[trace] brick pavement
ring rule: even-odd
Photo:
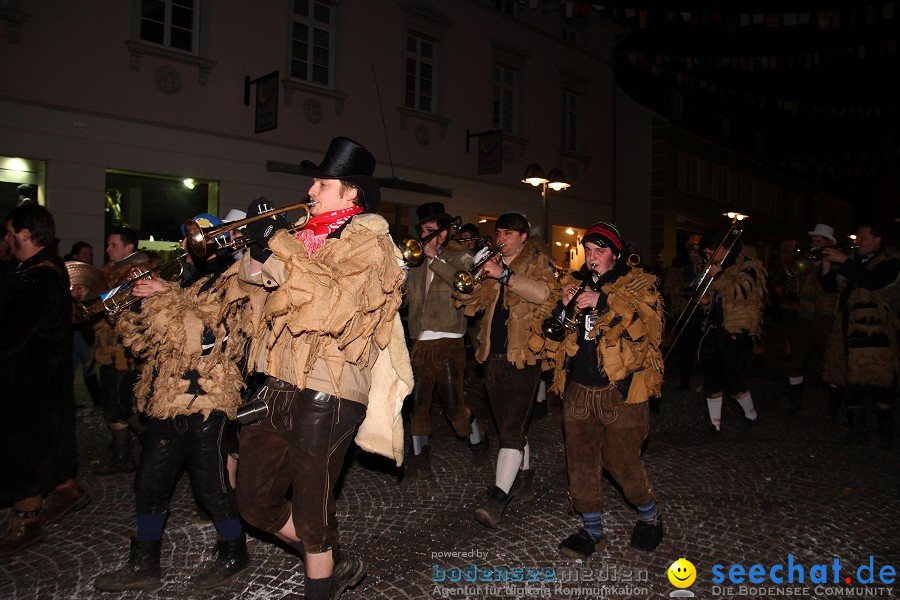
[[[705,405],[699,392],[674,392],[667,384],[660,414],[654,414],[645,460],[665,514],[666,538],[656,552],[648,555],[628,548],[628,540],[636,515],[612,485],[605,492],[605,521],[610,543],[603,553],[583,563],[561,557],[556,544],[580,525],[578,517],[566,514],[566,479],[559,405],[551,402],[550,415],[533,423],[530,433],[538,494],[536,502],[511,507],[498,531],[485,530],[471,516],[493,475],[473,473],[465,441],[456,441],[449,426],[435,410],[434,458],[438,481],[398,487],[396,470],[385,460],[360,453],[353,459],[341,486],[338,506],[343,546],[365,558],[370,574],[358,588],[343,594],[345,599],[448,598],[664,598],[674,590],[664,573],[672,561],[684,556],[697,567],[698,579],[690,589],[700,598],[730,596],[712,585],[714,564],[772,565],[787,562],[789,553],[806,568],[838,559],[844,567],[864,565],[873,554],[876,570],[886,564],[900,567],[898,535],[900,475],[898,450],[880,450],[873,441],[868,447],[846,447],[836,442],[844,428],[824,418],[825,393],[821,385],[808,384],[806,419],[793,420],[786,417],[781,377],[783,366],[777,358],[747,374],[762,417],[748,438],[740,432],[741,411],[734,401],[725,402],[722,440],[708,442]],[[46,529],[43,541],[15,557],[0,560],[0,599],[111,598],[93,590],[92,580],[99,572],[122,563],[127,556],[127,537],[133,529],[132,476],[94,477],[89,471],[104,453],[107,436],[98,408],[89,407],[78,410],[81,479],[94,496],[91,505]],[[124,597],[294,599],[303,598],[303,575],[297,559],[282,548],[251,538],[252,569],[230,587],[215,593],[197,594],[190,589],[189,577],[207,557],[215,538],[213,526],[193,523],[194,506],[186,477],[176,489],[163,547],[163,585],[157,593],[128,593]],[[576,577],[581,581],[563,584],[513,583],[511,588],[491,591],[486,583],[434,582],[435,566],[442,571],[469,567],[473,562],[479,567],[519,567],[553,569],[556,579]],[[754,584],[752,592],[735,588],[734,595],[748,597],[834,597],[835,589],[785,594],[785,586],[767,591]],[[867,592],[897,598],[900,594],[870,585]],[[475,557],[438,556],[437,553],[482,553]],[[6,528],[7,513],[2,513],[0,527]],[[831,586],[844,592],[855,586]]]

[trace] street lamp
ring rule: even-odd
[[[551,237],[549,213],[549,208],[547,196],[547,188],[557,191],[561,191],[568,188],[572,185],[564,181],[565,177],[561,170],[554,168],[545,176],[542,168],[537,163],[530,163],[526,169],[522,182],[536,187],[541,185],[541,193],[544,216],[544,235],[548,246],[551,242]]]

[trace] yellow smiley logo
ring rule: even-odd
[[[697,572],[695,567],[691,562],[684,558],[680,558],[671,564],[667,571],[668,577],[672,585],[678,588],[687,588],[695,581]]]

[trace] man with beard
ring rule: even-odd
[[[70,319],[72,308],[67,270],[58,253],[54,219],[47,209],[30,201],[15,208],[5,218],[5,238],[18,265],[14,272],[0,274],[0,387],[3,391],[3,417],[0,421],[0,456],[4,456],[4,467],[0,472],[0,503],[12,503],[13,513],[8,530],[0,541],[0,556],[12,555],[41,540],[42,527],[90,503],[90,496],[74,479],[77,464],[72,379]],[[43,502],[42,496],[49,493],[47,501]]]

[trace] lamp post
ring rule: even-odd
[[[561,170],[556,168],[550,170],[546,177],[545,176],[542,168],[537,163],[530,163],[526,169],[522,182],[536,187],[541,185],[541,193],[544,217],[543,226],[544,236],[549,247],[551,243],[551,236],[547,190],[549,188],[555,191],[561,191],[569,188],[571,184],[565,182],[565,177]]]

